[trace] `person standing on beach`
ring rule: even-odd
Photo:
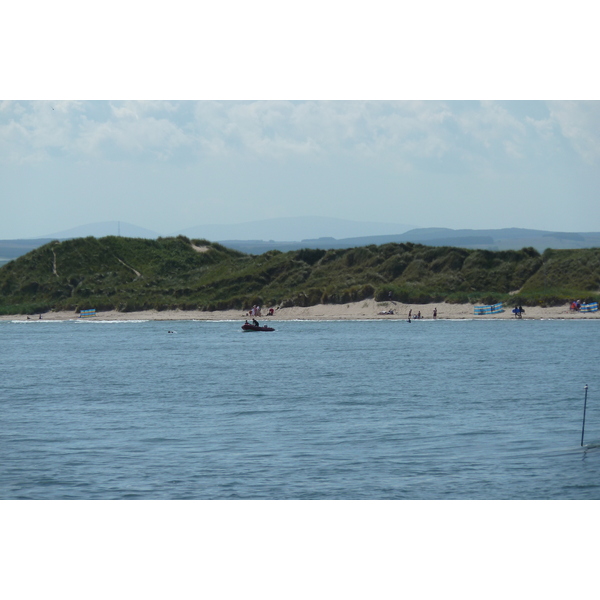
[[[433,318],[434,320],[437,319],[437,308],[434,308],[433,314]]]

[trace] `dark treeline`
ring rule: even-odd
[[[49,243],[0,267],[0,312],[4,314],[28,314],[53,310],[79,310],[87,308],[124,311],[181,309],[192,310],[246,309],[255,304],[266,306],[306,306],[322,303],[345,303],[370,298],[386,300],[391,296],[394,300],[409,303],[446,302],[461,303],[491,303],[503,301],[511,305],[556,305],[575,299],[590,301],[599,299],[600,277],[600,249],[547,250],[542,254],[532,248],[503,251],[473,250],[450,247],[434,247],[408,243],[397,243],[331,250],[307,249],[284,252],[273,250],[258,256],[248,255],[205,240],[191,240],[182,236],[155,240],[114,237],[98,238],[91,237]]]

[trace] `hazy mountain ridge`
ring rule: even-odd
[[[43,236],[44,238],[59,239],[69,239],[92,236],[95,237],[105,237],[111,235],[134,238],[155,239],[161,235],[154,231],[123,221],[107,221],[103,222],[96,222],[57,232]]]
[[[205,226],[219,228],[224,232],[230,227],[237,231],[250,233],[258,228],[272,227],[264,231],[268,233],[268,242],[258,236],[251,238],[215,237],[196,235],[187,237],[215,241],[227,247],[249,254],[262,254],[270,250],[291,251],[305,248],[338,249],[375,245],[410,242],[434,246],[455,246],[469,249],[510,250],[532,247],[541,252],[548,248],[555,249],[580,249],[600,246],[600,232],[557,232],[521,228],[481,229],[419,228],[395,233],[338,237],[330,234],[320,236],[327,224],[336,224],[336,231],[347,231],[362,227],[375,229],[380,226],[402,228],[402,225],[374,223],[362,223],[339,219],[303,217],[295,219],[275,219],[245,223],[232,226]],[[45,244],[51,239],[68,239],[80,237],[102,237],[119,234],[123,237],[153,239],[160,237],[158,233],[125,222],[109,221],[63,231],[43,238],[16,240],[0,240],[0,265]],[[297,241],[273,241],[280,233],[283,238],[292,231],[276,228],[286,222],[290,228],[295,221],[303,225],[298,231],[307,231],[306,237],[299,237]],[[197,231],[202,228],[198,227],[182,231]]]
[[[404,224],[377,222],[361,222],[338,218],[307,216],[309,217],[286,217],[247,222],[229,225],[201,225],[176,231],[174,235],[183,235],[187,237],[214,240],[264,240],[294,243],[310,238],[332,237],[337,239],[344,238],[404,233],[414,226]]]
[[[305,248],[340,249],[364,246],[408,242],[434,246],[451,246],[471,249],[500,250],[517,250],[531,246],[541,253],[547,249],[580,249],[600,246],[600,232],[575,233],[513,228],[504,229],[468,230],[470,229],[456,230],[441,228],[412,229],[404,234],[368,236],[338,239],[332,238],[305,239],[298,242],[267,242],[260,240],[220,240],[219,243],[236,250],[253,254],[261,254],[270,250],[290,251]]]
[[[359,222],[346,219],[311,216],[307,217],[287,217],[267,219],[233,224],[202,224],[172,232],[160,233],[123,221],[111,221],[92,223],[42,236],[51,239],[69,239],[88,236],[101,237],[112,235],[120,235],[124,237],[154,239],[161,237],[175,237],[181,234],[189,238],[216,240],[226,239],[245,240],[251,239],[264,240],[276,240],[280,242],[293,242],[307,238],[327,236],[338,238],[391,234],[399,234],[415,227],[410,225],[378,222]]]

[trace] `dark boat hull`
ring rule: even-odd
[[[241,326],[244,331],[274,331],[274,328],[266,326],[258,326],[258,327],[252,324],[245,324]]]

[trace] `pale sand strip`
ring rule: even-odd
[[[339,305],[318,305],[304,308],[296,307],[276,309],[273,317],[261,317],[257,319],[261,322],[288,320],[369,320],[380,319],[391,320],[406,319],[411,308],[413,316],[420,311],[424,319],[432,319],[433,309],[437,307],[437,320],[452,319],[473,319],[477,320],[516,319],[509,308],[497,315],[475,316],[472,304],[446,304],[448,303],[412,305],[389,302],[377,302],[371,299],[358,302]],[[160,320],[164,321],[183,320],[202,320],[206,321],[229,320],[243,320],[247,318],[244,311],[234,310],[206,312],[202,311],[159,311],[152,310],[124,313],[113,311],[98,312],[97,317],[88,319],[120,321],[135,320]],[[523,320],[532,319],[600,319],[600,311],[595,313],[585,313],[571,312],[567,304],[557,307],[542,308],[536,307],[524,307]],[[79,315],[74,312],[44,312],[42,320],[62,320],[79,319]],[[0,320],[28,320],[25,315],[0,315]],[[395,315],[378,315],[379,312],[391,309],[395,311]],[[29,318],[34,321],[39,316],[35,315]]]

